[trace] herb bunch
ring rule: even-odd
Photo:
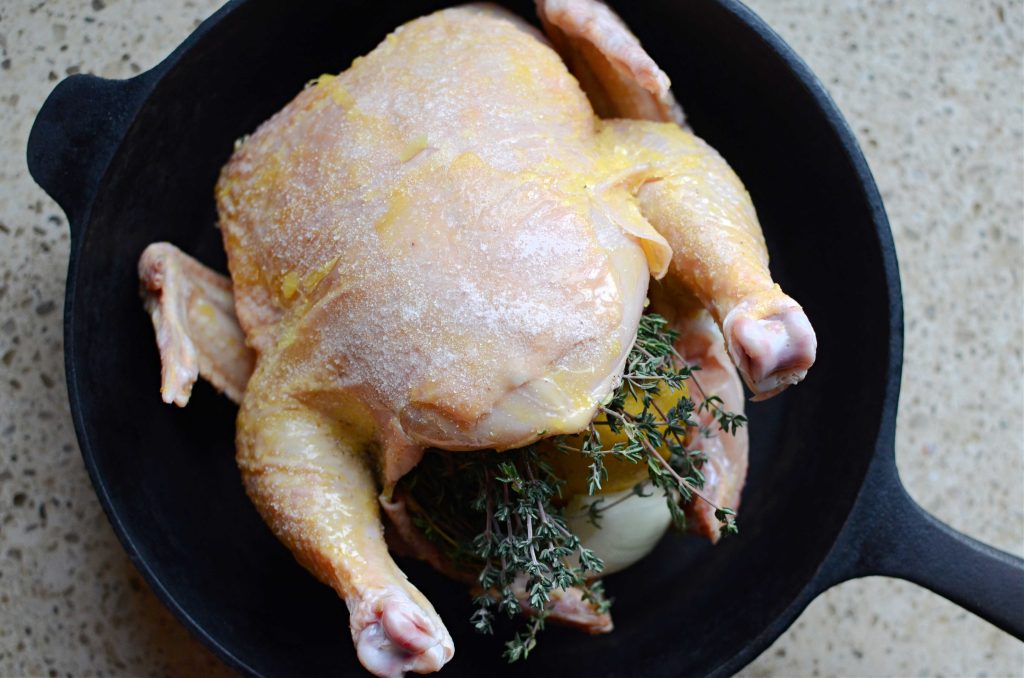
[[[646,314],[641,318],[635,343],[627,359],[622,381],[609,400],[599,407],[598,414],[582,435],[574,438],[560,437],[556,442],[557,449],[567,453],[580,453],[589,459],[588,493],[592,496],[600,491],[608,473],[603,460],[607,454],[621,460],[648,465],[649,479],[634,487],[634,494],[644,496],[650,486],[663,491],[674,526],[680,530],[686,530],[686,517],[682,507],[696,498],[713,506],[722,536],[738,533],[734,510],[718,506],[702,492],[706,480],[700,469],[708,457],[692,443],[718,434],[711,427],[698,421],[698,416],[707,410],[720,430],[733,435],[747,421],[745,416],[725,410],[721,397],[705,393],[696,376],[700,366],[689,366],[673,345],[679,334],[670,328],[666,319],[658,314]],[[609,504],[600,498],[589,505],[589,519],[598,527],[601,513],[629,496]],[[678,393],[676,404],[666,410],[656,400],[663,390]],[[602,444],[601,431],[624,434],[627,440],[608,447]],[[703,397],[698,405],[689,397],[685,385],[689,381]],[[640,403],[640,411],[627,407],[631,403]]]
[[[518,450],[455,454],[428,452],[415,470],[400,481],[415,525],[479,586],[471,621],[478,632],[491,634],[497,616],[513,618],[526,612],[528,619],[506,646],[504,656],[510,663],[527,657],[535,646],[557,591],[577,586],[600,613],[610,606],[596,577],[604,565],[567,526],[561,500],[562,480],[545,460],[538,443]],[[712,503],[702,492],[705,479],[700,469],[707,457],[690,443],[718,433],[697,420],[704,411],[710,413],[719,430],[732,434],[747,421],[744,416],[725,410],[721,398],[704,393],[695,374],[700,367],[688,365],[673,347],[678,335],[659,314],[644,314],[619,387],[599,408],[597,416],[581,435],[554,437],[553,448],[563,453],[582,454],[588,459],[588,494],[597,495],[608,475],[604,462],[606,455],[647,466],[648,479],[633,487],[633,494],[647,496],[652,487],[663,492],[675,527],[686,529],[684,505],[696,499]],[[713,505],[722,536],[738,532],[732,509]],[[589,518],[598,526],[602,513],[626,498],[607,504],[600,498],[589,504]],[[601,431],[624,434],[626,442],[602,445]],[[670,391],[676,403],[666,410],[655,396]],[[698,405],[688,396],[687,381],[702,394]]]
[[[556,591],[577,587],[600,614],[609,608],[599,581],[589,581],[603,570],[603,562],[567,528],[562,509],[554,504],[563,482],[532,446],[503,453],[488,451],[472,454],[428,453],[405,487],[415,526],[440,547],[456,566],[475,573],[480,592],[474,599],[475,610],[470,620],[478,632],[491,634],[496,616],[515,617],[528,610],[529,617],[521,630],[506,644],[504,656],[510,663],[528,657],[549,613],[549,604]]]

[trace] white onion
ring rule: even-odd
[[[566,518],[569,529],[580,537],[583,546],[592,550],[604,561],[605,566],[602,574],[609,574],[625,569],[650,553],[664,534],[671,521],[671,516],[662,493],[656,490],[649,496],[636,496],[631,488],[623,491],[596,496],[576,495],[569,502],[566,512]],[[610,507],[600,513],[600,529],[587,520],[589,504],[603,499],[603,505]],[[610,506],[620,499],[624,499],[620,503]]]

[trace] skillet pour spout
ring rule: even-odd
[[[616,601],[616,633],[588,638],[554,630],[526,664],[501,665],[499,641],[475,635],[469,625],[451,625],[460,652],[445,669],[447,675],[476,675],[483,665],[494,675],[573,674],[628,675],[731,675],[769,646],[819,593],[843,580],[870,575],[898,576],[929,588],[1024,640],[1024,561],[965,537],[926,513],[905,493],[896,471],[893,442],[902,363],[903,319],[897,260],[881,198],[852,133],[819,81],[785,43],[738,0],[611,3],[670,77],[692,127],[728,159],[754,196],[778,281],[800,299],[818,332],[819,354],[814,370],[800,387],[750,409],[751,467],[743,502],[743,531],[713,549],[691,539],[669,538],[628,573],[607,578]],[[65,306],[66,369],[72,416],[86,467],[117,535],[148,583],[180,620],[234,668],[256,675],[349,674],[359,669],[350,641],[338,632],[346,623],[344,606],[304,572],[265,527],[243,492],[233,460],[235,408],[205,386],[197,387],[188,410],[165,408],[157,396],[158,356],[137,292],[135,263],[148,243],[166,239],[213,268],[225,269],[213,200],[213,184],[234,143],[287,102],[312,77],[341,70],[402,23],[447,4],[430,0],[402,3],[234,0],[208,20],[153,70],[124,82],[77,75],[59,83],[42,108],[30,134],[27,163],[34,178],[66,211],[73,234]],[[412,564],[404,566],[446,619],[468,619],[469,603],[459,586]],[[520,16],[533,17],[532,2],[507,3]]]

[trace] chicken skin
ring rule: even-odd
[[[393,562],[384,538],[379,503],[394,513],[393,486],[431,447],[449,450],[509,449],[586,427],[603,399],[617,386],[650,290],[654,304],[683,332],[678,348],[739,412],[743,393],[729,356],[756,397],[769,396],[800,380],[814,359],[814,334],[801,308],[772,282],[757,217],[744,186],[716,152],[686,130],[666,78],[610,9],[592,0],[537,2],[550,41],[522,19],[490,5],[446,9],[403,25],[339,76],[321,76],[237,146],[215,189],[231,280],[216,275],[165,242],[151,245],[140,259],[140,275],[163,361],[162,398],[183,407],[198,373],[239,402],[236,456],[246,490],[266,522],[305,567],[345,599],[359,660],[380,677],[438,671],[454,654],[452,639],[434,609]],[[709,444],[708,491],[735,505],[746,469],[745,431]],[[609,630],[610,620],[587,614],[577,600],[564,616],[594,631]]]

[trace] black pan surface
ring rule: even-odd
[[[748,10],[733,0],[616,3],[616,8],[669,76],[695,130],[727,158],[745,182],[759,211],[777,280],[804,305],[819,335],[819,359],[805,383],[768,402],[750,405],[751,469],[741,511],[741,534],[713,548],[699,539],[669,536],[646,561],[606,582],[615,600],[616,632],[599,638],[551,628],[528,662],[507,667],[500,660],[500,641],[471,632],[466,592],[416,563],[402,564],[447,621],[458,650],[445,675],[690,675],[733,672],[766,648],[820,590],[852,576],[887,572],[921,582],[1016,633],[1024,635],[1024,579],[1020,561],[961,537],[922,512],[906,497],[895,474],[892,446],[902,353],[902,312],[894,249],[879,195],[853,137],[823,89],[790,49]],[[226,270],[211,190],[235,139],[253,130],[319,73],[340,71],[399,24],[445,4],[423,1],[403,3],[251,0],[229,3],[156,69],[124,83],[77,76],[62,83],[43,108],[30,139],[29,163],[34,176],[68,211],[74,237],[65,310],[68,385],[82,452],[103,505],[136,566],[179,618],[232,665],[249,673],[278,676],[358,673],[343,603],[300,568],[264,525],[242,490],[233,459],[234,406],[201,383],[184,411],[159,400],[159,363],[151,326],[139,300],[135,265],[145,245],[167,239],[215,268]],[[965,580],[958,572],[968,564],[1002,580],[1000,584]],[[509,6],[532,20],[532,3],[515,2]]]

